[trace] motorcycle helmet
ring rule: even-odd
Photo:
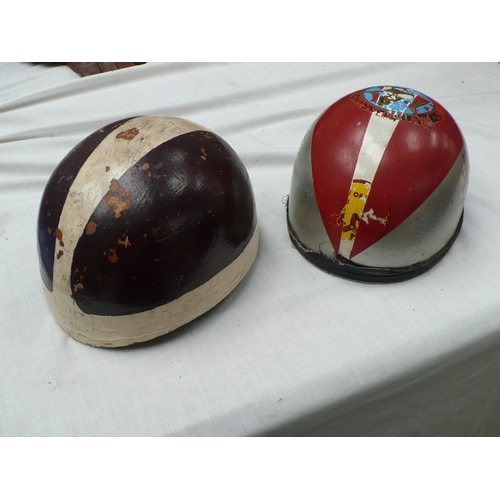
[[[405,280],[423,273],[443,257],[455,241],[462,224],[464,203],[468,182],[468,155],[465,141],[454,119],[439,103],[418,91],[398,86],[374,86],[349,94],[333,104],[314,122],[306,134],[295,161],[287,207],[287,225],[292,242],[305,258],[328,273],[363,282],[396,282]]]
[[[82,343],[102,347],[118,347],[149,340],[178,328],[212,308],[232,291],[248,272],[256,257],[259,242],[254,198],[248,174],[238,155],[222,138],[205,128],[183,119],[160,116],[139,116],[118,121],[101,128],[79,143],[61,162],[50,177],[42,197],[38,220],[38,244],[40,267],[47,303],[57,322],[71,336]]]

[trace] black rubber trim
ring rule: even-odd
[[[462,225],[464,214],[463,210],[456,229],[452,237],[441,250],[427,260],[418,263],[410,266],[398,268],[374,267],[359,265],[339,255],[333,258],[317,252],[315,252],[304,247],[291,227],[288,215],[288,203],[287,206],[287,221],[288,231],[292,242],[298,251],[309,261],[317,267],[328,273],[347,279],[359,282],[375,284],[380,283],[395,283],[408,280],[422,274],[433,266],[444,257],[455,241],[460,231]]]

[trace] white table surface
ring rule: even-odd
[[[5,436],[326,436],[500,435],[500,199],[495,188],[500,185],[500,63],[278,63],[204,64],[154,63],[83,78],[63,65],[1,63],[0,76],[0,435]],[[219,134],[235,149],[248,169],[255,194],[261,241],[258,258],[247,276],[231,295],[208,313],[172,333],[143,345],[111,350],[94,348],[76,342],[57,326],[44,302],[36,245],[36,220],[41,194],[52,171],[71,148],[90,133],[117,119],[143,114],[161,114],[181,117],[201,124]],[[471,168],[463,229],[446,257],[422,276],[394,285],[364,285],[333,277],[312,266],[293,248],[287,233],[284,197],[288,194],[294,160],[304,134],[317,116],[333,102],[354,90],[381,84],[406,86],[424,92],[444,105],[460,126],[468,144]]]

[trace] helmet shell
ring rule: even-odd
[[[419,275],[436,263],[449,249],[457,236],[461,226],[469,172],[466,143],[454,119],[439,103],[418,91],[398,86],[375,86],[349,94],[332,105],[312,124],[302,143],[294,166],[287,211],[288,227],[292,242],[307,259],[326,271],[350,279],[366,282],[397,282]]]
[[[247,273],[254,261],[258,247],[258,234],[254,198],[247,171],[236,153],[222,138],[205,128],[183,119],[160,116],[140,116],[114,122],[93,133],[69,152],[50,177],[42,197],[38,220],[38,243],[40,267],[46,298],[50,309],[59,325],[75,339],[92,346],[115,347],[149,340],[173,330],[207,311],[228,295]]]

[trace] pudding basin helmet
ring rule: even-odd
[[[38,250],[45,295],[50,309],[59,325],[76,340],[93,346],[116,347],[146,341],[169,332],[199,316],[217,304],[235,288],[252,266],[258,250],[258,234],[254,198],[247,171],[235,151],[220,137],[203,127],[182,119],[160,116],[140,116],[114,122],[93,133],[69,152],[50,177],[42,197],[38,220]]]
[[[376,86],[354,92],[331,105],[312,125],[304,138],[295,162],[287,208],[288,229],[292,242],[305,258],[329,273],[361,282],[399,282],[421,274],[442,258],[452,245],[460,231],[468,182],[468,156],[465,141],[454,119],[438,102],[417,91],[403,87]]]

